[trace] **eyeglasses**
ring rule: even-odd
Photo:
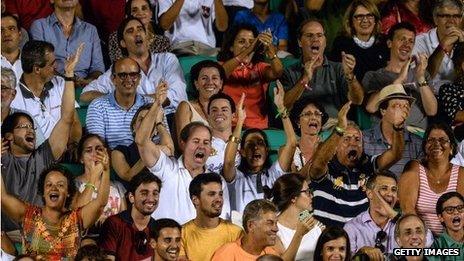
[[[5,85],[1,85],[1,91],[14,90],[14,88],[11,88]]]
[[[13,129],[25,129],[36,130],[36,128],[30,124],[21,124],[17,126]]]
[[[361,14],[355,15],[352,17],[358,21],[358,22],[362,22],[365,18],[367,20],[372,20],[376,17],[373,14],[369,13],[367,14]]]
[[[437,17],[447,19],[458,19],[462,18],[462,15],[460,14],[437,14]]]
[[[313,116],[318,117],[322,117],[323,113],[319,111],[314,111],[316,112],[307,111],[309,112],[302,113],[301,112],[300,117],[309,117]]]
[[[308,187],[307,189],[299,191],[301,192],[299,193],[305,193],[309,196],[311,196],[313,194],[313,190],[312,189]]]
[[[446,212],[448,214],[453,214],[456,209],[459,213],[460,213],[464,212],[464,205],[460,205],[456,206],[450,206],[443,208],[443,212]]]
[[[135,249],[138,254],[145,254],[147,250],[147,246],[148,240],[145,232],[143,231],[137,231],[135,234]]]
[[[129,76],[132,80],[135,80],[139,78],[140,76],[140,72],[128,72],[130,73],[124,72],[119,72],[121,73],[116,73],[114,74],[122,80],[127,80]]]
[[[377,232],[375,240],[375,248],[378,248],[383,254],[385,251],[385,246],[381,243],[386,240],[387,234],[385,231],[381,230],[382,231]]]
[[[426,142],[428,143],[435,144],[437,142],[439,142],[439,144],[444,145],[450,142],[450,140],[442,137],[440,138],[428,138]]]

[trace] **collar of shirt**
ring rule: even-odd
[[[381,131],[381,123],[378,124],[373,127],[373,131],[374,139],[378,142],[382,142],[385,144],[389,144],[387,145],[391,146],[386,140],[383,135]],[[409,132],[403,130],[404,142],[410,142],[411,139],[410,136]]]
[[[437,33],[437,29],[436,27],[432,29],[431,29],[428,34],[429,41],[431,42],[433,48],[436,48],[439,44],[439,42]]]
[[[118,214],[121,219],[128,224],[132,225],[133,223],[134,225],[134,221],[129,210],[124,210],[126,211],[123,211]],[[147,227],[152,228],[156,227],[155,226],[155,221],[151,216]]]
[[[452,238],[450,236],[445,230],[442,234],[441,237],[438,238],[438,240],[442,240],[442,241],[446,242],[446,246],[449,247],[461,248],[464,247],[464,243],[460,243],[456,241]]]
[[[57,25],[60,26],[61,24],[59,20],[57,18],[55,13],[52,13],[49,17],[48,21],[51,26]],[[74,16],[73,26],[79,27],[81,25],[82,21],[76,16]]]
[[[190,173],[188,169],[185,166],[183,162],[184,157],[183,156],[182,154],[178,159],[177,158],[179,170],[184,171],[186,171]],[[203,166],[203,173],[206,173],[205,166]]]
[[[24,80],[24,77],[22,76],[19,83],[20,90],[24,98],[34,98],[35,96],[32,92],[27,86]],[[46,82],[41,93],[40,100],[43,101],[49,96],[49,90],[54,87],[52,81]]]
[[[17,60],[12,64],[9,62],[7,58],[2,55],[0,55],[2,62],[2,63],[5,62],[11,65],[12,66],[14,66],[16,63],[21,62],[21,50]]]
[[[121,110],[125,110],[126,112],[126,109],[120,106],[117,102],[115,96],[115,91],[112,92],[108,94],[109,101],[112,106],[120,108]],[[134,104],[129,108],[129,110],[135,106],[135,105],[139,105],[141,106],[145,104],[144,97],[141,95],[137,93],[136,92],[135,100]]]

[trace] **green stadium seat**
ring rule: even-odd
[[[81,126],[84,127],[85,127],[87,111],[88,107],[87,105],[81,105],[80,107],[76,109],[79,117],[80,123],[81,121]]]

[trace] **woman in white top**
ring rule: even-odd
[[[319,135],[323,125],[328,121],[328,115],[325,111],[324,107],[317,102],[309,98],[307,98],[299,101],[294,105],[291,111],[290,117],[294,126],[295,132],[302,137],[299,140],[294,154],[292,166],[292,171],[297,172],[301,170],[306,163],[311,161],[319,143],[322,141]]]
[[[322,232],[323,226],[317,220],[312,217],[312,194],[307,183],[303,177],[298,174],[285,174],[276,180],[271,192],[272,201],[277,207],[280,213],[278,217],[278,221],[277,225],[279,229],[277,235],[279,239],[275,247],[282,247],[284,251],[289,247],[292,240],[301,240],[295,259],[296,260],[313,260],[314,253],[317,241]],[[306,234],[301,234],[298,227],[305,222],[307,225],[305,232],[309,230]],[[304,213],[303,216],[299,213]]]

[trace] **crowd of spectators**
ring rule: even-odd
[[[218,260],[464,260],[464,2],[458,0],[36,0],[4,0],[1,11],[1,260]],[[460,256],[400,256],[393,252],[397,248],[459,248]]]

